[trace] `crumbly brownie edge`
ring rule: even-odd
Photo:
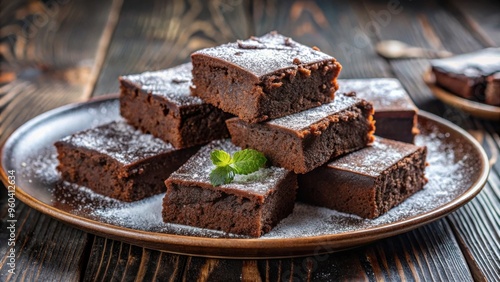
[[[376,197],[376,208],[374,212],[365,216],[368,218],[375,218],[384,214],[394,207],[398,205],[415,193],[423,189],[424,185],[428,182],[425,176],[426,158],[427,151],[425,147],[420,147],[414,152],[404,158],[385,171],[377,178],[376,183],[377,190]]]
[[[306,173],[326,163],[331,159],[365,147],[374,141],[375,123],[373,119],[374,110],[372,104],[364,100],[360,100],[357,104],[335,115],[328,117],[327,125],[315,124],[312,132],[305,137],[303,141],[303,145],[305,158],[305,169],[296,172],[301,174]]]
[[[370,102],[361,100],[356,105],[347,109],[336,115],[330,116],[315,124],[304,133],[298,135],[294,132],[279,128],[271,127],[264,125],[247,123],[238,119],[228,119],[227,123],[233,143],[243,148],[252,148],[264,153],[273,164],[291,170],[299,174],[304,174],[325,163],[330,159],[364,147],[373,141],[375,128],[373,117],[373,108]],[[301,138],[302,134],[306,137]]]
[[[258,84],[259,80],[254,75],[236,67],[232,67],[230,64],[195,53],[192,57],[193,71],[192,69],[194,87],[191,89],[194,96],[198,96],[206,102],[224,111],[238,116],[247,120],[251,120],[260,115],[259,110],[259,100],[264,95],[263,90]]]
[[[191,226],[210,229],[219,230],[230,233],[246,235],[258,237],[262,228],[260,221],[261,199],[233,195],[218,190],[206,189],[196,186],[189,185],[185,183],[168,180],[165,183],[167,187],[167,192],[163,201],[162,217],[164,222],[181,224]]]
[[[331,102],[338,87],[337,78],[342,67],[335,59],[304,65],[299,65],[297,69],[288,69],[280,70],[272,74],[262,77],[260,84],[265,94],[259,102],[259,107],[261,110],[261,115],[266,116],[271,119],[280,117],[295,113]],[[299,95],[290,95],[296,93]]]
[[[179,167],[195,152],[197,148],[191,148],[183,150],[173,154],[169,153],[148,158],[130,165],[124,165],[109,157],[95,151],[75,147],[66,143],[60,141],[55,143],[58,154],[59,165],[56,167],[60,173],[63,180],[90,188],[97,193],[127,202],[135,201],[161,193],[165,192],[164,180],[174,171]]]
[[[183,148],[183,144],[180,133],[180,129],[181,119],[178,108],[168,104],[160,98],[156,97],[149,93],[146,93],[122,80],[121,82],[120,103],[120,114],[126,119],[128,123],[146,133],[152,134],[154,136],[172,144],[175,148]]]
[[[123,181],[129,175],[121,164],[116,161],[96,152],[83,149],[79,149],[58,141],[55,145],[57,149],[59,163],[57,168],[61,175],[62,180],[66,181],[87,187],[99,194],[124,201],[133,201],[138,199],[133,198],[132,187],[132,182]]]
[[[375,219],[401,203],[415,193],[421,190],[427,182],[424,174],[426,163],[426,147],[421,147],[416,151],[410,154],[386,170],[383,174],[376,178],[366,175],[324,167],[320,167],[305,175],[299,175],[299,187],[297,200],[313,205],[325,207],[342,212],[354,214],[364,218]],[[400,182],[404,178],[407,182]],[[335,187],[331,187],[334,182]]]
[[[291,172],[289,172],[287,176],[277,184],[277,188],[265,201],[261,210],[262,213],[261,218],[261,235],[269,232],[282,220],[288,216],[293,212],[297,191],[298,186],[297,175]]]
[[[232,143],[243,148],[252,148],[261,152],[265,155],[273,165],[285,168],[291,170],[295,168],[305,168],[304,153],[302,146],[302,141],[299,136],[293,132],[286,130],[280,130],[259,124],[248,123],[238,118],[234,118],[226,121],[231,137]]]
[[[161,97],[143,91],[123,80],[121,88],[120,103],[120,113],[130,124],[146,133],[149,133],[171,144],[178,149],[190,147],[203,144],[213,140],[225,138],[229,136],[225,122],[225,120],[232,116],[208,104],[185,106],[179,107]]]
[[[180,224],[223,231],[229,233],[258,237],[268,232],[280,221],[293,211],[297,185],[296,175],[290,172],[286,177],[276,184],[276,188],[265,198],[261,196],[254,195],[230,194],[218,189],[196,186],[190,183],[169,178],[164,182],[168,189],[163,201],[162,215],[164,222]]]

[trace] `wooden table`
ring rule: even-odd
[[[430,66],[427,59],[386,60],[376,55],[373,45],[381,40],[396,39],[417,46],[463,53],[489,46],[500,46],[500,4],[492,0],[456,1],[438,1],[433,4],[407,0],[395,1],[268,1],[220,0],[207,3],[201,0],[180,1],[67,0],[33,1],[2,1],[0,13],[1,31],[0,116],[1,142],[5,141],[11,132],[32,117],[61,105],[81,101],[118,90],[117,76],[124,74],[169,67],[188,61],[190,53],[198,49],[276,30],[306,44],[315,45],[327,53],[332,54],[344,65],[342,78],[393,77],[399,78],[419,108],[439,115],[470,131],[482,144],[490,156],[499,150],[500,143],[500,124],[473,118],[436,100],[421,79],[422,72]],[[93,235],[68,226],[17,202],[16,275],[9,274],[6,262],[7,244],[7,203],[6,190],[1,188],[0,213],[0,280],[76,281],[80,280],[209,281],[269,281],[406,280],[439,281],[500,280],[500,165],[498,161],[493,167],[484,190],[468,204],[446,217],[410,232],[347,251],[329,254],[325,261],[307,257],[288,259],[236,260],[204,258],[172,254],[143,248]]]

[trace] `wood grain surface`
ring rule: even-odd
[[[500,3],[488,0],[464,1],[277,1],[262,0],[172,1],[148,0],[84,1],[80,0],[36,1],[2,1],[0,12],[0,142],[4,142],[12,131],[37,114],[62,105],[117,91],[119,75],[164,68],[188,61],[191,51],[276,30],[308,45],[315,45],[323,51],[334,55],[344,66],[341,76],[345,78],[374,77],[394,77],[399,78],[419,108],[439,115],[470,131],[483,146],[492,160],[492,169],[485,189],[472,201],[447,217],[407,233],[351,250],[323,255],[282,259],[244,260],[217,259],[178,255],[143,248],[86,233],[70,227],[17,202],[16,257],[17,269],[23,269],[12,276],[7,270],[7,194],[4,188],[0,193],[0,281],[360,281],[500,281],[500,163],[494,159],[500,149],[500,124],[473,118],[436,100],[420,77],[429,66],[428,59],[385,60],[376,54],[374,45],[381,40],[396,39],[415,46],[446,50],[458,54],[500,44]]]

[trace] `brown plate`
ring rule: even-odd
[[[433,74],[431,70],[425,72],[423,76],[424,80],[435,96],[443,102],[461,110],[473,116],[485,119],[494,120],[500,120],[500,107],[490,105],[466,99],[456,95],[440,87],[435,84],[435,79]]]
[[[310,255],[342,250],[408,231],[446,215],[472,199],[485,184],[489,170],[487,157],[478,143],[462,129],[436,116],[426,113],[419,113],[419,126],[422,134],[416,138],[416,142],[427,146],[429,150],[427,174],[429,181],[424,190],[414,195],[397,207],[375,220],[369,220],[323,208],[319,208],[297,203],[293,214],[284,220],[269,233],[258,239],[241,238],[216,231],[163,223],[161,219],[161,194],[135,203],[124,203],[95,194],[86,188],[60,182],[55,166],[57,162],[53,143],[63,136],[120,118],[118,99],[114,96],[59,108],[37,117],[19,128],[8,140],[2,149],[1,174],[3,182],[8,186],[8,171],[14,170],[18,199],[35,209],[82,230],[99,235],[141,246],[175,253],[216,257],[243,258],[265,258]]]

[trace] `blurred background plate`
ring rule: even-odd
[[[430,70],[424,73],[423,78],[425,82],[431,90],[435,96],[443,102],[449,105],[459,109],[473,116],[485,119],[494,120],[500,120],[500,107],[490,105],[466,99],[456,95],[436,85],[434,76]]]

